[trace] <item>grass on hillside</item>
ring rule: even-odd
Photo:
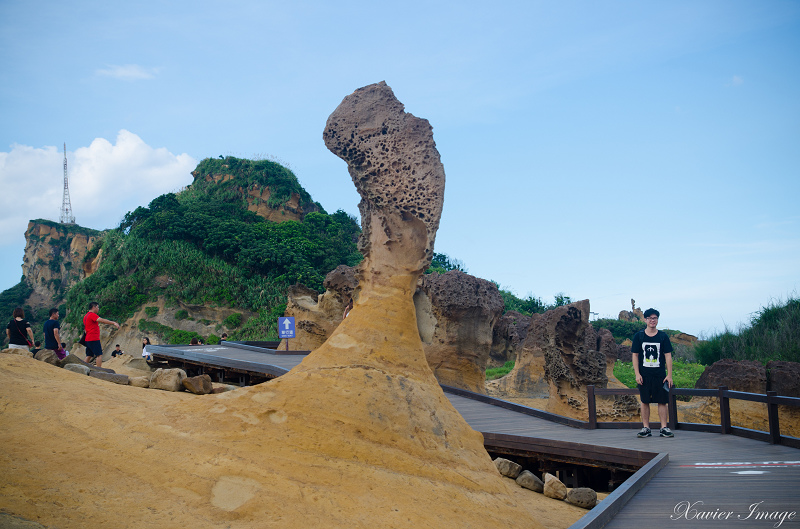
[[[501,378],[506,375],[514,368],[515,362],[513,361],[507,361],[503,366],[494,368],[488,368],[486,371],[486,379],[487,381],[496,379]]]
[[[749,326],[743,326],[736,332],[727,329],[723,332],[712,336],[703,342],[699,342],[695,348],[696,359],[704,364],[709,365],[721,359],[748,360],[757,361],[765,364],[771,360],[781,361],[800,362],[800,298],[795,296],[788,299],[786,303],[774,302],[754,313]]]

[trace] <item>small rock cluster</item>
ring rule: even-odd
[[[4,349],[2,353],[17,354],[30,357],[67,370],[87,376],[113,383],[143,388],[157,389],[174,392],[185,391],[198,395],[202,395],[221,392],[225,389],[214,390],[210,376],[206,374],[189,378],[183,369],[157,369],[148,376],[130,377],[124,374],[117,374],[111,369],[104,368],[89,364],[72,354],[60,360],[53,351],[45,349],[38,351],[35,356],[29,352],[18,349]]]
[[[548,473],[544,473],[544,482],[528,470],[523,470],[521,465],[507,459],[499,457],[493,461],[501,475],[515,480],[519,486],[542,494],[547,497],[566,502],[585,509],[592,509],[597,503],[597,494],[593,489],[584,487],[569,489],[556,477]]]

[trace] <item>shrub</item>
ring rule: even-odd
[[[150,306],[145,308],[145,313],[147,317],[152,318],[156,316],[157,315],[159,310],[158,307],[152,306]]]
[[[179,309],[181,310],[176,311],[174,318],[179,321],[185,320],[189,318],[188,311],[184,309]]]
[[[237,328],[242,324],[243,315],[240,313],[234,313],[229,316],[223,320],[223,324],[227,327],[232,329]]]
[[[596,331],[605,328],[611,332],[617,344],[621,343],[627,339],[632,339],[635,333],[646,328],[646,324],[643,322],[628,322],[616,319],[598,319],[590,322]]]

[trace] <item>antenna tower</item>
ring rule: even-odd
[[[61,224],[75,224],[75,218],[72,212],[68,186],[68,173],[66,151],[66,147],[64,142],[64,160],[63,164],[64,172],[64,188],[60,220]]]

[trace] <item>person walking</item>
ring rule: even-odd
[[[29,322],[25,318],[24,310],[20,307],[16,307],[12,313],[12,317],[7,326],[6,333],[9,340],[8,348],[23,349],[27,351],[34,347],[34,336]]]
[[[97,367],[102,367],[102,348],[100,340],[100,336],[99,323],[112,325],[119,329],[119,324],[110,320],[99,317],[98,313],[100,307],[98,302],[90,302],[87,314],[83,318],[86,335],[85,339],[86,343],[85,345],[87,354],[86,362],[91,364],[94,359]]]
[[[673,370],[672,355],[673,348],[670,340],[666,333],[657,329],[660,312],[651,308],[643,312],[647,327],[634,335],[631,348],[633,365],[636,381],[639,386],[641,403],[640,408],[643,426],[642,430],[636,435],[641,438],[652,436],[649,423],[650,415],[650,403],[658,403],[658,413],[661,425],[660,432],[660,437],[674,437],[673,432],[667,427],[668,417],[668,409],[669,389],[673,386],[672,374]]]

